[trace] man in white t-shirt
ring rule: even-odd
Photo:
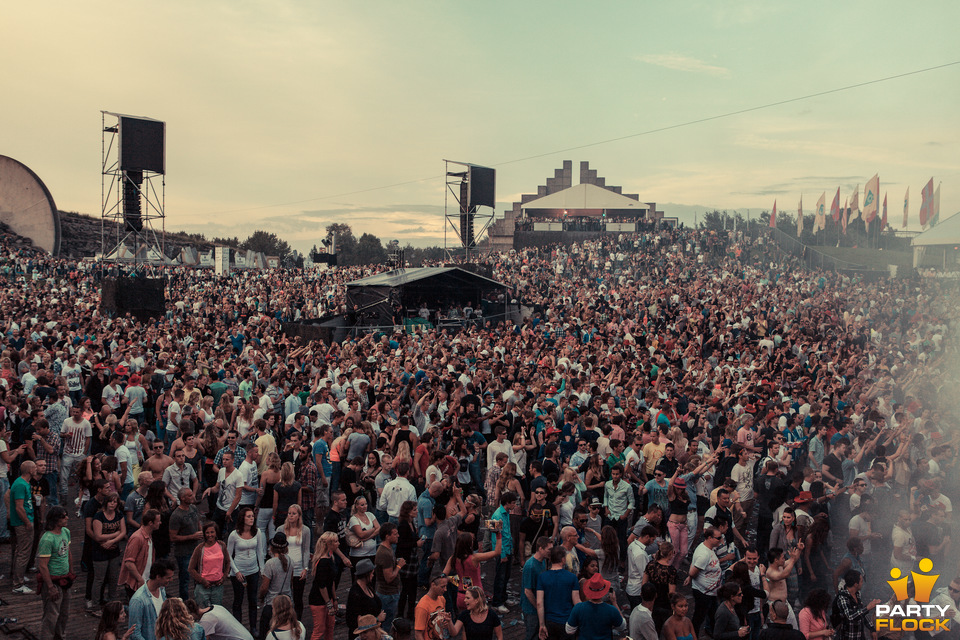
[[[78,406],[73,406],[70,412],[70,417],[63,421],[60,435],[63,443],[63,452],[60,473],[59,492],[60,504],[66,504],[69,479],[75,473],[76,468],[89,453],[92,436],[92,427],[89,421],[82,417],[82,409]]]
[[[746,529],[749,525],[754,504],[755,494],[753,486],[753,462],[750,458],[751,454],[747,448],[742,448],[738,453],[738,461],[731,471],[731,478],[736,484],[736,488],[742,510],[735,512],[735,526],[746,538]]]
[[[704,541],[698,546],[694,552],[688,578],[684,584],[692,582],[695,607],[693,618],[694,629],[699,632],[700,626],[706,619],[706,634],[712,635],[713,622],[717,606],[717,593],[722,582],[722,573],[719,560],[714,551],[724,540],[724,534],[719,530],[709,525],[704,532]]]
[[[244,460],[238,468],[243,480],[241,498],[239,504],[241,506],[254,506],[258,495],[259,487],[259,474],[258,470],[259,452],[258,447],[254,444],[248,444],[246,448],[246,456]]]
[[[122,405],[123,391],[120,385],[120,379],[116,374],[112,374],[108,383],[104,388],[101,394],[102,402],[109,406],[112,412],[119,417],[119,412]]]
[[[124,503],[127,497],[134,489],[134,485],[133,468],[137,461],[136,454],[127,447],[125,443],[126,437],[122,431],[116,430],[111,435],[111,442],[114,449],[114,454],[117,459],[117,470],[122,482],[122,487],[120,495],[121,503]]]
[[[636,539],[627,546],[627,579],[625,590],[632,610],[641,602],[640,591],[645,570],[650,559],[647,549],[648,545],[657,537],[657,530],[648,524]]]
[[[173,441],[177,438],[182,411],[181,407],[184,397],[184,393],[183,389],[178,389],[174,391],[174,400],[168,405],[167,412],[168,419],[165,429],[165,439],[168,450]]]
[[[204,499],[211,493],[216,494],[217,498],[215,511],[212,517],[220,528],[222,537],[226,537],[234,528],[234,513],[238,506],[242,496],[243,478],[239,470],[234,465],[234,453],[228,450],[223,452],[221,459],[221,467],[218,475],[217,484],[206,489],[200,499]]]
[[[78,405],[83,394],[82,389],[83,378],[82,375],[82,369],[78,363],[76,354],[71,354],[66,364],[62,367],[61,374],[66,378],[67,388],[74,405]]]

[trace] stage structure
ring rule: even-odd
[[[454,251],[463,250],[465,261],[469,262],[479,255],[477,239],[482,236],[493,221],[495,210],[495,169],[456,161],[444,160],[446,186],[444,204],[445,223],[444,228],[444,248],[450,260]]]
[[[130,264],[134,273],[143,264],[158,256],[160,263],[167,262],[164,251],[165,229],[165,123],[154,119],[102,111],[102,158],[101,177],[102,211],[101,254],[102,262]],[[108,228],[107,221],[117,223]]]

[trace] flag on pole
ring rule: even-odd
[[[776,228],[776,218],[777,212],[776,205],[776,201],[775,199],[772,211],[770,215],[769,222],[769,228]]]
[[[802,195],[798,206],[797,227],[797,233],[799,239],[802,236],[803,226],[803,216],[802,199]]]
[[[931,215],[931,211],[933,195],[933,179],[931,178],[921,191],[921,196],[922,200],[919,213],[921,227],[925,228]]]
[[[825,193],[824,191],[819,199],[818,199],[816,207],[816,212],[815,231],[825,229]]]
[[[850,199],[850,219],[855,219],[860,217],[859,202],[859,185],[858,183]]]
[[[903,215],[902,228],[906,229],[908,222],[908,218],[909,196],[909,185],[906,190],[904,198]]]
[[[840,188],[838,187],[837,191],[831,205],[830,214],[832,219],[835,224],[839,222],[840,211],[839,210],[839,204]]]
[[[843,234],[846,235],[847,231],[848,222],[850,211],[848,205],[848,199],[845,199],[844,207],[841,214],[841,219]]]
[[[881,228],[880,226],[881,231],[886,228],[888,220],[887,211],[887,193],[885,193],[882,209]]]
[[[938,185],[934,193],[932,210],[929,223],[931,227],[939,222],[940,196],[940,185]]]
[[[875,220],[878,214],[879,196],[879,177],[876,173],[865,185],[864,204],[863,215],[865,222],[869,224]]]

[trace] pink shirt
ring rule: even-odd
[[[209,547],[204,546],[201,551],[201,563],[200,572],[202,577],[206,580],[213,582],[217,582],[223,578],[223,567],[224,561],[223,552],[219,543],[216,543]]]
[[[814,617],[812,611],[809,607],[805,607],[799,613],[798,618],[799,630],[803,633],[805,637],[809,639],[811,633],[824,630],[827,626],[826,616],[818,618]]]

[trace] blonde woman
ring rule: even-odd
[[[256,527],[264,532],[267,540],[271,539],[276,529],[273,519],[275,499],[275,485],[280,481],[281,461],[279,456],[276,452],[272,452],[266,456],[266,466],[260,477],[260,486],[259,490],[260,500],[256,523]]]
[[[201,398],[198,416],[201,420],[203,425],[206,425],[213,421],[215,412],[213,406],[214,398],[210,395]]]
[[[318,540],[315,548],[311,570],[314,577],[311,590],[308,597],[308,601],[312,615],[313,624],[311,636],[311,640],[333,640],[335,617],[338,607],[335,579],[336,575],[336,568],[334,556],[339,547],[339,539],[336,532],[328,531],[322,534]]]
[[[303,603],[303,594],[310,565],[311,546],[311,530],[303,524],[303,517],[302,507],[298,504],[294,504],[288,509],[285,522],[277,531],[286,536],[288,547],[288,557],[292,565],[291,592],[298,619],[302,617]]]
[[[238,432],[241,439],[246,438],[253,427],[254,418],[254,414],[256,407],[254,401],[243,403],[241,400],[241,405],[234,415],[233,426]]]
[[[517,477],[517,465],[513,462],[508,462],[504,467],[497,481],[494,500],[499,504],[499,497],[509,490],[517,494],[518,498],[517,504],[518,514],[521,507],[525,500],[525,496],[520,483]]]
[[[482,589],[476,586],[466,588],[464,595],[464,601],[466,608],[455,620],[447,618],[447,627],[451,637],[458,637],[463,631],[465,640],[479,640],[492,637],[498,640],[502,640],[502,625],[497,613],[488,607],[486,597]]]
[[[295,468],[291,462],[284,462],[280,468],[280,480],[274,487],[274,524],[278,527],[284,523],[287,511],[291,506],[302,502],[302,488],[300,482],[295,479]]]
[[[201,640],[206,637],[204,630],[194,619],[190,614],[184,601],[177,596],[164,601],[156,620],[155,633],[157,640]]]
[[[272,640],[300,640],[305,637],[306,631],[289,598],[283,595],[277,595],[273,601],[273,608],[268,638]]]
[[[352,509],[352,515],[347,524],[348,531],[358,538],[360,545],[350,548],[350,557],[353,570],[362,559],[369,559],[372,563],[375,557],[377,544],[375,539],[379,533],[380,525],[373,513],[367,511],[367,500],[362,494],[355,499]]]

